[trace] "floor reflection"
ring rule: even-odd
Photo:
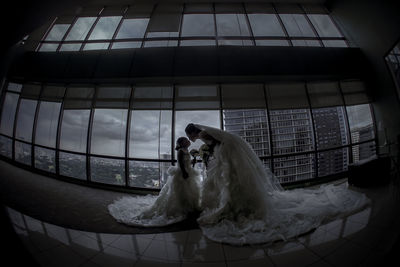
[[[216,243],[206,239],[198,229],[178,232],[155,234],[119,234],[97,233],[65,228],[38,220],[11,208],[7,208],[8,215],[15,231],[25,246],[41,266],[105,266],[152,266],[156,264],[167,264],[173,266],[225,266],[327,266],[347,266],[356,265],[371,266],[382,259],[392,248],[397,241],[399,234],[397,227],[399,220],[398,212],[394,212],[389,207],[395,208],[398,203],[393,203],[393,199],[382,190],[381,194],[374,192],[370,195],[375,198],[370,206],[354,214],[331,222],[321,226],[313,232],[285,242],[278,242],[267,245],[237,247]]]

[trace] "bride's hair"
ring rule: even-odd
[[[177,139],[176,144],[175,150],[180,150],[178,149],[182,148],[182,144],[185,140],[189,140],[185,137],[181,137]]]
[[[187,133],[199,133],[202,131],[192,123],[190,123],[186,126],[185,131]]]

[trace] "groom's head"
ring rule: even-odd
[[[192,123],[190,123],[186,126],[185,131],[185,132],[188,138],[193,142],[195,142],[198,137],[198,136],[201,131],[201,130]]]

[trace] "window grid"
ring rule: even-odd
[[[186,8],[186,4],[183,5],[179,29],[177,37],[148,37],[148,28],[150,22],[147,25],[143,38],[126,38],[118,39],[116,38],[123,22],[127,17],[126,15],[131,6],[126,6],[117,27],[112,34],[112,39],[102,39],[90,40],[91,35],[102,15],[103,7],[97,15],[95,21],[91,26],[83,41],[77,40],[66,40],[66,38],[76,23],[80,16],[76,16],[71,23],[60,41],[46,39],[54,25],[58,25],[57,22],[58,18],[55,19],[39,43],[37,47],[36,51],[59,51],[64,44],[69,45],[76,44],[80,45],[79,51],[85,50],[85,46],[89,44],[97,44],[108,43],[106,47],[99,49],[104,49],[109,50],[114,49],[112,44],[127,42],[141,42],[140,48],[146,47],[146,43],[153,41],[164,41],[168,44],[160,46],[181,46],[183,41],[206,41],[204,40],[214,41],[212,45],[219,46],[221,41],[237,40],[241,41],[241,45],[249,45],[248,41],[252,45],[256,45],[257,41],[286,41],[290,46],[294,46],[294,41],[317,41],[321,47],[324,47],[324,41],[341,41],[345,42],[345,46],[349,47],[348,41],[343,37],[333,36],[323,37],[319,35],[308,15],[313,13],[307,13],[306,9],[300,4],[298,6],[302,11],[307,24],[313,32],[316,37],[310,37],[292,36],[289,34],[275,5],[271,4],[273,9],[273,13],[276,17],[285,36],[280,37],[266,36],[256,37],[253,32],[246,8],[246,4],[242,3],[243,7],[243,13],[249,32],[250,36],[219,36],[216,17],[217,14],[240,14],[236,12],[222,12],[216,13],[215,6],[213,2],[212,9],[214,31],[214,35],[204,36],[186,37],[182,36],[182,30],[184,22],[184,15],[197,14],[211,14],[203,12],[188,12]],[[335,22],[328,13],[317,13],[328,16],[328,20],[335,29],[343,36],[344,36]],[[56,49],[42,50],[42,45],[53,45],[57,45]],[[150,15],[150,21],[158,4],[155,4]],[[312,46],[314,45],[305,43],[301,46]],[[261,9],[260,14],[264,13]],[[120,13],[115,15],[121,16]]]
[[[124,188],[134,188],[129,185],[129,162],[134,161],[141,162],[158,163],[158,166],[166,166],[165,163],[174,165],[176,161],[174,152],[171,148],[171,159],[157,159],[129,157],[130,124],[132,119],[131,112],[128,112],[126,125],[125,146],[125,151],[124,156],[110,156],[87,153],[87,151],[91,151],[91,141],[93,125],[93,114],[96,107],[95,103],[97,98],[99,85],[93,86],[95,90],[90,111],[87,136],[86,152],[78,152],[60,149],[61,124],[64,111],[63,104],[66,98],[67,90],[65,90],[62,99],[62,106],[57,125],[57,139],[55,148],[39,144],[35,144],[35,137],[39,111],[45,85],[42,84],[38,101],[35,111],[31,142],[20,140],[15,137],[19,109],[16,110],[13,128],[13,136],[9,137],[0,132],[1,137],[11,139],[12,144],[11,151],[11,161],[28,169],[30,167],[16,161],[15,152],[15,143],[17,142],[31,146],[31,168],[38,171],[35,160],[36,148],[55,152],[55,171],[49,175],[55,175],[59,177],[65,177],[60,174],[60,153],[67,153],[86,157],[86,181],[93,184],[99,183],[91,181],[91,158],[102,158],[106,160],[118,160],[124,162],[123,172],[125,176],[121,177],[124,181]],[[296,168],[304,173],[304,180],[315,179],[324,177],[319,175],[318,164],[318,156],[324,152],[333,152],[346,149],[348,154],[349,163],[353,163],[353,152],[363,145],[371,144],[376,141],[375,133],[372,138],[355,142],[350,138],[350,129],[346,106],[342,105],[345,116],[345,129],[348,140],[347,143],[324,148],[318,148],[316,138],[313,138],[312,150],[278,154],[274,153],[274,142],[271,125],[276,120],[271,118],[267,100],[266,103],[265,109],[244,109],[250,111],[255,111],[260,110],[265,112],[267,129],[265,129],[269,136],[265,136],[261,131],[261,142],[268,141],[267,147],[262,148],[269,150],[269,155],[260,156],[261,161],[270,161],[270,168],[272,172],[277,171],[275,168],[279,166],[284,167],[290,163],[284,163],[286,158],[300,163],[291,169]],[[216,87],[219,92],[220,106],[218,109],[220,113],[220,125],[222,129],[224,125],[224,119],[222,105],[221,83]],[[175,129],[175,97],[176,88],[174,84],[172,92],[173,92],[171,129]],[[309,105],[307,109],[311,117],[311,135],[316,134],[316,126],[313,117],[314,111]],[[282,184],[293,182],[290,171],[286,170],[281,180]],[[305,165],[310,164],[310,160],[314,164],[313,175],[310,177],[306,175]],[[276,118],[283,122],[286,113],[291,116],[291,114],[301,115],[301,112],[288,110]],[[371,105],[369,105],[373,123],[373,132],[376,132],[375,119]],[[171,130],[171,147],[174,148],[175,130]],[[129,103],[132,103],[134,86],[130,86]],[[6,93],[11,91],[7,90],[3,90],[2,101],[4,101]],[[240,119],[245,120],[250,116],[243,113]],[[264,98],[267,99],[265,91],[267,86],[264,83]],[[21,101],[25,97],[19,97],[18,102],[18,106]],[[307,83],[303,83],[305,84],[307,95],[308,91]],[[158,173],[162,172],[161,167],[159,167]],[[1,157],[7,160],[8,158],[2,155]],[[263,116],[261,112],[256,116]],[[70,87],[64,84],[65,89]],[[159,180],[159,186],[161,186],[161,180]],[[343,97],[340,86],[341,97]],[[301,158],[309,161],[302,161]],[[299,172],[297,178],[301,176]],[[152,189],[158,190],[159,188]]]

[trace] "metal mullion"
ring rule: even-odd
[[[182,31],[183,22],[185,13],[186,5],[187,4],[183,3],[182,12],[181,18],[179,31],[178,36],[179,40],[178,41],[178,48],[181,45]]]
[[[144,48],[144,44],[146,39],[147,39],[149,24],[150,26],[151,20],[152,18],[156,8],[157,8],[158,4],[159,3],[155,3],[152,10],[149,18],[149,22],[146,28],[144,36],[142,40],[141,48]]]
[[[131,113],[132,113],[131,108],[132,105],[134,92],[133,93],[134,88],[135,87],[131,86],[131,91],[129,101],[128,110],[126,127],[125,146],[125,187],[129,187],[129,156],[130,150],[129,152],[130,136],[130,132],[132,116]]]
[[[59,17],[55,17],[55,18],[52,22],[48,29],[47,29],[45,33],[41,39],[38,46],[37,46],[35,50],[37,53],[40,49],[44,40],[46,39],[50,31],[54,25],[58,18]]]
[[[352,149],[353,145],[352,142],[350,126],[348,116],[347,110],[347,106],[345,100],[344,95],[342,90],[340,81],[337,82],[341,98],[343,102],[344,113],[346,118],[345,117],[345,121],[347,129],[346,134],[348,139],[349,149],[348,147],[349,160],[349,164],[353,163],[353,158]]]
[[[220,129],[224,130],[223,115],[223,108],[222,91],[222,87],[220,83],[217,85],[217,89],[219,94],[219,102],[220,118]]]
[[[173,167],[175,164],[175,151],[174,147],[175,131],[175,124],[176,112],[175,108],[176,96],[176,91],[177,89],[174,83],[172,86],[173,90],[172,103],[172,122],[171,141],[171,157]]]
[[[78,19],[78,15],[77,17],[76,15],[70,26],[67,30],[63,37],[61,41],[59,41],[59,46],[58,46],[56,51],[59,52],[61,48],[61,47],[65,41],[66,38],[72,29]]]
[[[349,42],[338,25],[334,19],[332,19],[331,15],[329,13],[325,15],[328,15],[329,18],[336,28],[342,36],[343,39],[344,37],[344,40],[346,43],[348,47],[350,47]]]
[[[275,13],[274,13],[278,20],[282,28],[289,43],[289,46],[293,46],[292,42],[286,29],[281,18],[278,13],[274,4],[272,2],[271,5]]]
[[[118,32],[119,32],[121,26],[124,20],[124,18],[126,14],[126,13],[129,8],[130,7],[126,6],[124,11],[122,15],[122,17],[112,37],[109,41],[110,42],[107,50],[110,50],[114,42]]]
[[[218,41],[219,40],[218,37],[218,33],[216,21],[215,7],[215,3],[212,3],[213,14],[214,24],[214,30],[215,34],[214,35],[215,43],[217,47],[219,46]]]
[[[19,95],[17,103],[16,110],[14,116],[14,122],[12,136],[12,160],[15,161],[15,138],[17,122],[19,111],[20,104],[21,100],[20,94],[17,95]]]
[[[369,103],[368,103],[371,114],[372,120],[373,122],[374,136],[375,145],[377,149],[376,150],[376,154],[380,155],[379,154],[379,147],[381,147],[377,144],[379,143],[377,132],[378,132],[377,130],[376,121],[375,112],[373,106]]]
[[[9,82],[9,81],[5,83],[3,89],[2,89],[1,93],[0,106],[0,124],[1,126],[2,115],[4,107],[4,104],[7,92],[9,92],[8,89],[7,90]],[[5,88],[6,86],[7,83],[7,88]]]
[[[314,150],[315,162],[315,166],[316,170],[315,171],[316,175],[315,178],[317,178],[319,177],[319,173],[318,154],[317,147],[316,132],[316,128],[315,126],[313,113],[311,105],[311,101],[310,96],[308,90],[308,86],[307,82],[304,82],[305,89],[307,98],[308,106],[309,110],[310,108],[310,113],[312,125],[312,134],[314,141]]]
[[[324,47],[323,43],[321,39],[321,38],[318,33],[314,27],[314,26],[308,16],[308,15],[305,10],[303,6],[299,4],[297,4],[301,9],[304,13],[305,14],[303,14],[312,30],[314,32],[315,36],[317,36],[319,42],[322,48],[323,47]]]
[[[83,48],[86,44],[90,36],[97,24],[101,16],[101,14],[104,9],[104,6],[99,12],[96,17],[96,19],[94,23],[92,25],[86,36],[82,42],[82,44],[79,51],[83,51]]]
[[[56,168],[56,175],[59,175],[59,151],[60,145],[61,129],[62,121],[64,113],[64,103],[67,91],[67,87],[65,85],[64,88],[65,88],[63,97],[61,101],[60,113],[59,114],[57,129],[56,142],[55,162]]]
[[[111,155],[99,154],[90,154],[91,157],[104,158],[109,159],[120,160],[124,160],[126,159],[125,156],[115,156]]]
[[[267,121],[269,137],[270,163],[270,168],[272,173],[274,172],[273,157],[274,159],[273,148],[272,131],[270,115],[270,111],[268,103],[267,92],[267,86],[269,85],[263,84],[264,90],[264,97],[266,105],[267,115],[268,123]]]
[[[35,168],[35,138],[37,125],[39,112],[40,111],[41,99],[42,93],[43,95],[44,87],[42,83],[41,86],[40,92],[38,97],[37,102],[34,119],[32,135],[31,142],[31,167],[34,168]]]
[[[251,36],[252,37],[250,37],[253,42],[254,47],[256,44],[254,35],[250,22],[247,11],[245,3],[242,3],[242,4],[244,11],[244,12],[246,23],[250,32]]]
[[[88,125],[87,141],[86,152],[86,180],[90,182],[91,182],[91,178],[90,161],[91,144],[91,140],[93,124],[94,113],[95,105],[96,100],[98,92],[98,86],[96,85],[94,89],[95,91],[92,100],[92,104],[90,109],[90,113]]]
[[[60,152],[65,153],[73,154],[78,155],[85,156],[86,154],[87,153],[81,152],[72,151],[63,149],[58,149]]]

